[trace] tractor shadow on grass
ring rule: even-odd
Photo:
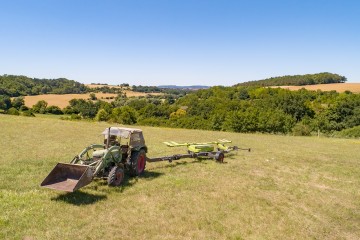
[[[61,201],[78,206],[83,205],[88,205],[93,204],[99,201],[107,199],[107,196],[103,194],[97,194],[87,193],[80,190],[79,191],[68,193],[62,194],[56,197],[52,198],[51,199],[51,200],[56,201]]]
[[[153,171],[148,171],[144,170],[146,171],[139,177],[133,177],[125,176],[124,181],[122,184],[121,188],[121,192],[127,188],[132,186],[138,183],[139,180],[143,179],[147,181],[150,181],[163,175],[164,175],[164,173]]]
[[[127,189],[136,184],[141,180],[150,181],[163,175],[164,175],[164,173],[153,171],[149,171],[145,170],[145,172],[139,177],[131,177],[127,174],[125,174],[124,178],[120,186],[116,186],[114,187],[108,186],[107,181],[102,179],[98,179],[93,182],[92,185],[87,186],[88,189],[92,189],[96,191],[99,191],[103,193],[118,192],[123,192]]]

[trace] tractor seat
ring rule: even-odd
[[[109,140],[109,146],[119,146],[120,145],[116,138],[111,137]],[[107,139],[104,139],[104,145],[108,144],[107,143]]]
[[[129,146],[127,145],[121,145],[121,152],[124,154],[128,152]]]

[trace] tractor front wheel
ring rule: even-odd
[[[130,175],[133,176],[139,176],[144,173],[145,168],[146,164],[146,154],[144,150],[143,149],[137,152],[133,152],[131,156]]]
[[[122,182],[124,178],[124,172],[123,168],[122,168],[118,166],[114,166],[109,173],[108,178],[108,185],[111,186],[117,186],[121,185]]]

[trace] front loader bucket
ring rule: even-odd
[[[50,173],[43,181],[40,186],[58,190],[70,192],[73,192],[84,186],[85,186],[91,182],[93,177],[93,173],[89,166],[73,164],[58,163],[55,167]]]

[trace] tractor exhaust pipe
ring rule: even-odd
[[[110,133],[111,127],[109,127],[108,130],[107,140],[106,145],[106,149],[110,148],[109,147],[110,141]]]

